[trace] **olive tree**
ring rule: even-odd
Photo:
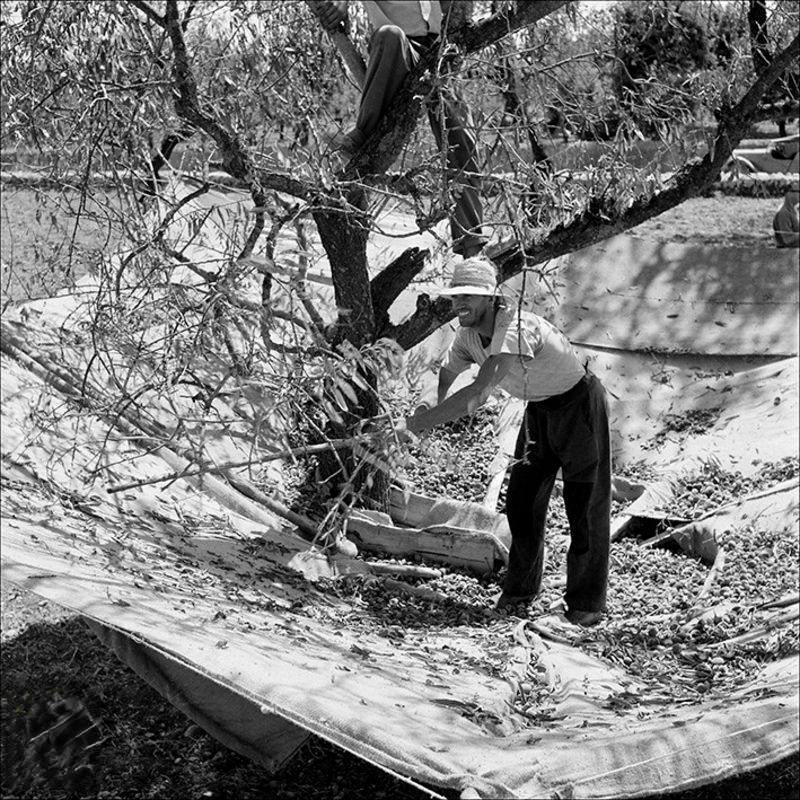
[[[327,138],[355,114],[359,91],[306,2],[152,0],[59,2],[27,1],[3,3],[2,144],[48,152],[47,180],[70,201],[74,214],[103,218],[115,243],[93,254],[98,286],[84,388],[102,365],[106,410],[129,413],[147,393],[168,395],[178,386],[189,387],[209,425],[214,401],[224,398],[253,429],[253,449],[317,443],[334,455],[322,479],[336,500],[317,512],[353,503],[360,493],[386,504],[386,460],[376,459],[375,419],[388,413],[378,380],[398,359],[452,317],[448,302],[421,294],[411,316],[393,323],[388,310],[429,264],[429,251],[409,247],[387,263],[370,263],[368,246],[387,201],[407,210],[417,232],[439,232],[464,177],[450,169],[421,118],[441,91],[461,99],[481,150],[479,175],[491,244],[485,249],[505,280],[520,273],[544,279],[554,258],[620,233],[708,189],[751,124],[767,114],[762,103],[787,70],[797,69],[797,11],[791,3],[772,4],[770,25],[759,25],[757,46],[737,39],[722,59],[690,64],[679,83],[645,63],[637,72],[622,57],[613,17],[567,1],[451,3],[452,13],[438,45],[424,53],[374,134],[347,164],[332,158]],[[264,499],[257,487],[206,463],[199,426],[177,415],[173,427],[150,425],[148,434],[169,444],[188,436],[182,452],[202,470],[221,472],[243,491]],[[579,135],[605,141],[571,173],[559,167],[560,139],[552,137],[552,113],[565,110]],[[314,301],[307,279],[309,264],[323,251],[329,267],[334,299],[326,306]],[[199,212],[195,202],[216,192],[220,183],[246,193],[250,203],[208,204]],[[609,117],[608,95],[623,69],[631,103],[615,103],[613,130],[597,122]],[[364,53],[368,30],[362,9],[351,9],[349,40]],[[195,158],[190,172],[173,181],[170,157],[178,146]],[[631,156],[646,138],[654,154],[645,168]],[[196,238],[215,224],[215,248],[193,248]],[[113,189],[113,201],[97,203],[97,176]],[[170,278],[176,264],[192,276],[191,291]],[[746,19],[750,7],[742,2],[727,13]],[[354,451],[353,442],[370,440],[373,449]],[[158,337],[141,335],[156,326],[164,333]],[[289,234],[293,248],[278,245]]]

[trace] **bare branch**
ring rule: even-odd
[[[114,287],[115,297],[120,297],[122,275],[131,261],[154,244],[162,240],[165,233],[178,211],[198,197],[208,192],[210,186],[206,183],[181,199],[164,217],[159,224],[150,240],[136,248],[122,260],[116,273]]]
[[[306,200],[316,194],[316,187],[285,175],[257,171],[251,158],[242,146],[237,136],[226,129],[214,118],[203,110],[199,99],[197,85],[190,64],[178,11],[177,0],[167,0],[165,20],[174,53],[173,74],[178,96],[175,101],[176,113],[189,124],[207,133],[218,146],[223,156],[223,165],[227,172],[246,185],[253,194],[257,207],[263,206],[256,198],[265,188],[288,193]]]
[[[354,443],[371,441],[376,438],[376,434],[365,434],[361,436],[338,440],[328,440],[322,444],[301,446],[280,451],[270,452],[265,455],[244,460],[227,462],[220,464],[200,464],[193,467],[190,463],[185,469],[171,472],[160,476],[144,478],[107,487],[107,491],[111,494],[146,485],[173,481],[192,476],[197,476],[205,474],[224,474],[227,470],[234,469],[247,468],[277,460],[293,458],[299,455],[307,456],[332,450],[350,448]]]
[[[406,250],[371,280],[371,290],[376,321],[377,335],[382,335],[381,330],[388,326],[388,311],[394,301],[407,286],[412,279],[421,271],[429,254],[428,251],[414,247]]]
[[[468,25],[453,32],[449,40],[463,48],[467,54],[486,48],[502,38],[518,30],[532,25],[561,8],[569,4],[570,0],[537,0],[537,2],[523,2],[517,3],[517,10],[513,13],[501,12],[490,17],[479,25]]]

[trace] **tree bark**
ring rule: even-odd
[[[366,194],[361,188],[351,191],[337,203],[330,203],[315,211],[313,215],[324,248],[329,260],[333,282],[338,316],[333,341],[349,340],[357,348],[373,340],[375,324],[366,251],[369,223],[366,213]]]

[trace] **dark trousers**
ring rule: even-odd
[[[536,595],[540,588],[543,574],[545,529],[548,506],[558,468],[562,469],[564,502],[570,530],[571,541],[567,556],[567,581],[565,599],[569,611],[605,611],[610,540],[611,475],[610,438],[605,392],[597,377],[588,372],[577,385],[564,394],[539,402],[528,403],[518,439],[507,492],[506,509],[512,540],[504,593],[516,596]]]
[[[454,252],[464,255],[474,254],[486,241],[482,233],[482,206],[479,194],[479,171],[476,159],[476,140],[466,127],[470,124],[468,110],[460,108],[457,99],[440,89],[428,108],[429,121],[440,150],[446,141],[447,167],[458,172],[453,185],[454,203],[450,216]],[[371,40],[368,65],[356,124],[354,145],[360,147],[377,126],[392,104],[395,96],[406,77],[416,64],[423,50],[433,45],[437,37],[407,37],[399,27],[388,25],[375,30]]]

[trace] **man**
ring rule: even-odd
[[[355,128],[338,138],[334,145],[348,158],[352,157],[363,145],[387,112],[406,77],[418,62],[423,52],[436,44],[441,32],[443,17],[449,10],[450,3],[424,0],[362,0],[373,28],[365,81]],[[429,119],[437,144],[441,148],[446,133],[448,166],[460,173],[451,223],[454,251],[466,257],[477,254],[486,242],[482,232],[482,206],[478,191],[478,168],[475,158],[477,144],[462,122],[454,97],[448,97],[439,89],[434,100],[428,103]],[[329,0],[317,6],[316,14],[327,30],[336,30],[347,18],[347,0]],[[444,132],[440,118],[443,112]]]
[[[778,247],[800,247],[800,192],[796,189],[790,189],[785,194],[783,203],[773,218],[773,227],[775,239]]]
[[[775,239],[778,247],[800,247],[800,191],[795,187],[786,191],[783,203],[773,218],[773,227]],[[784,171],[797,177],[800,154],[800,135],[794,134],[771,142],[770,154],[776,159],[790,162]]]
[[[604,390],[599,380],[585,369],[566,337],[547,321],[530,312],[508,306],[498,294],[495,267],[484,259],[472,258],[457,264],[448,290],[460,327],[439,375],[437,404],[423,404],[405,421],[408,432],[417,433],[475,411],[498,386],[527,403],[508,486],[506,508],[512,539],[507,574],[498,607],[529,601],[538,593],[542,579],[546,514],[557,471],[562,469],[564,502],[572,538],[567,556],[566,618],[579,625],[595,625],[605,612],[610,538],[611,469],[609,428]],[[473,383],[447,397],[456,376],[474,363],[480,367]]]

